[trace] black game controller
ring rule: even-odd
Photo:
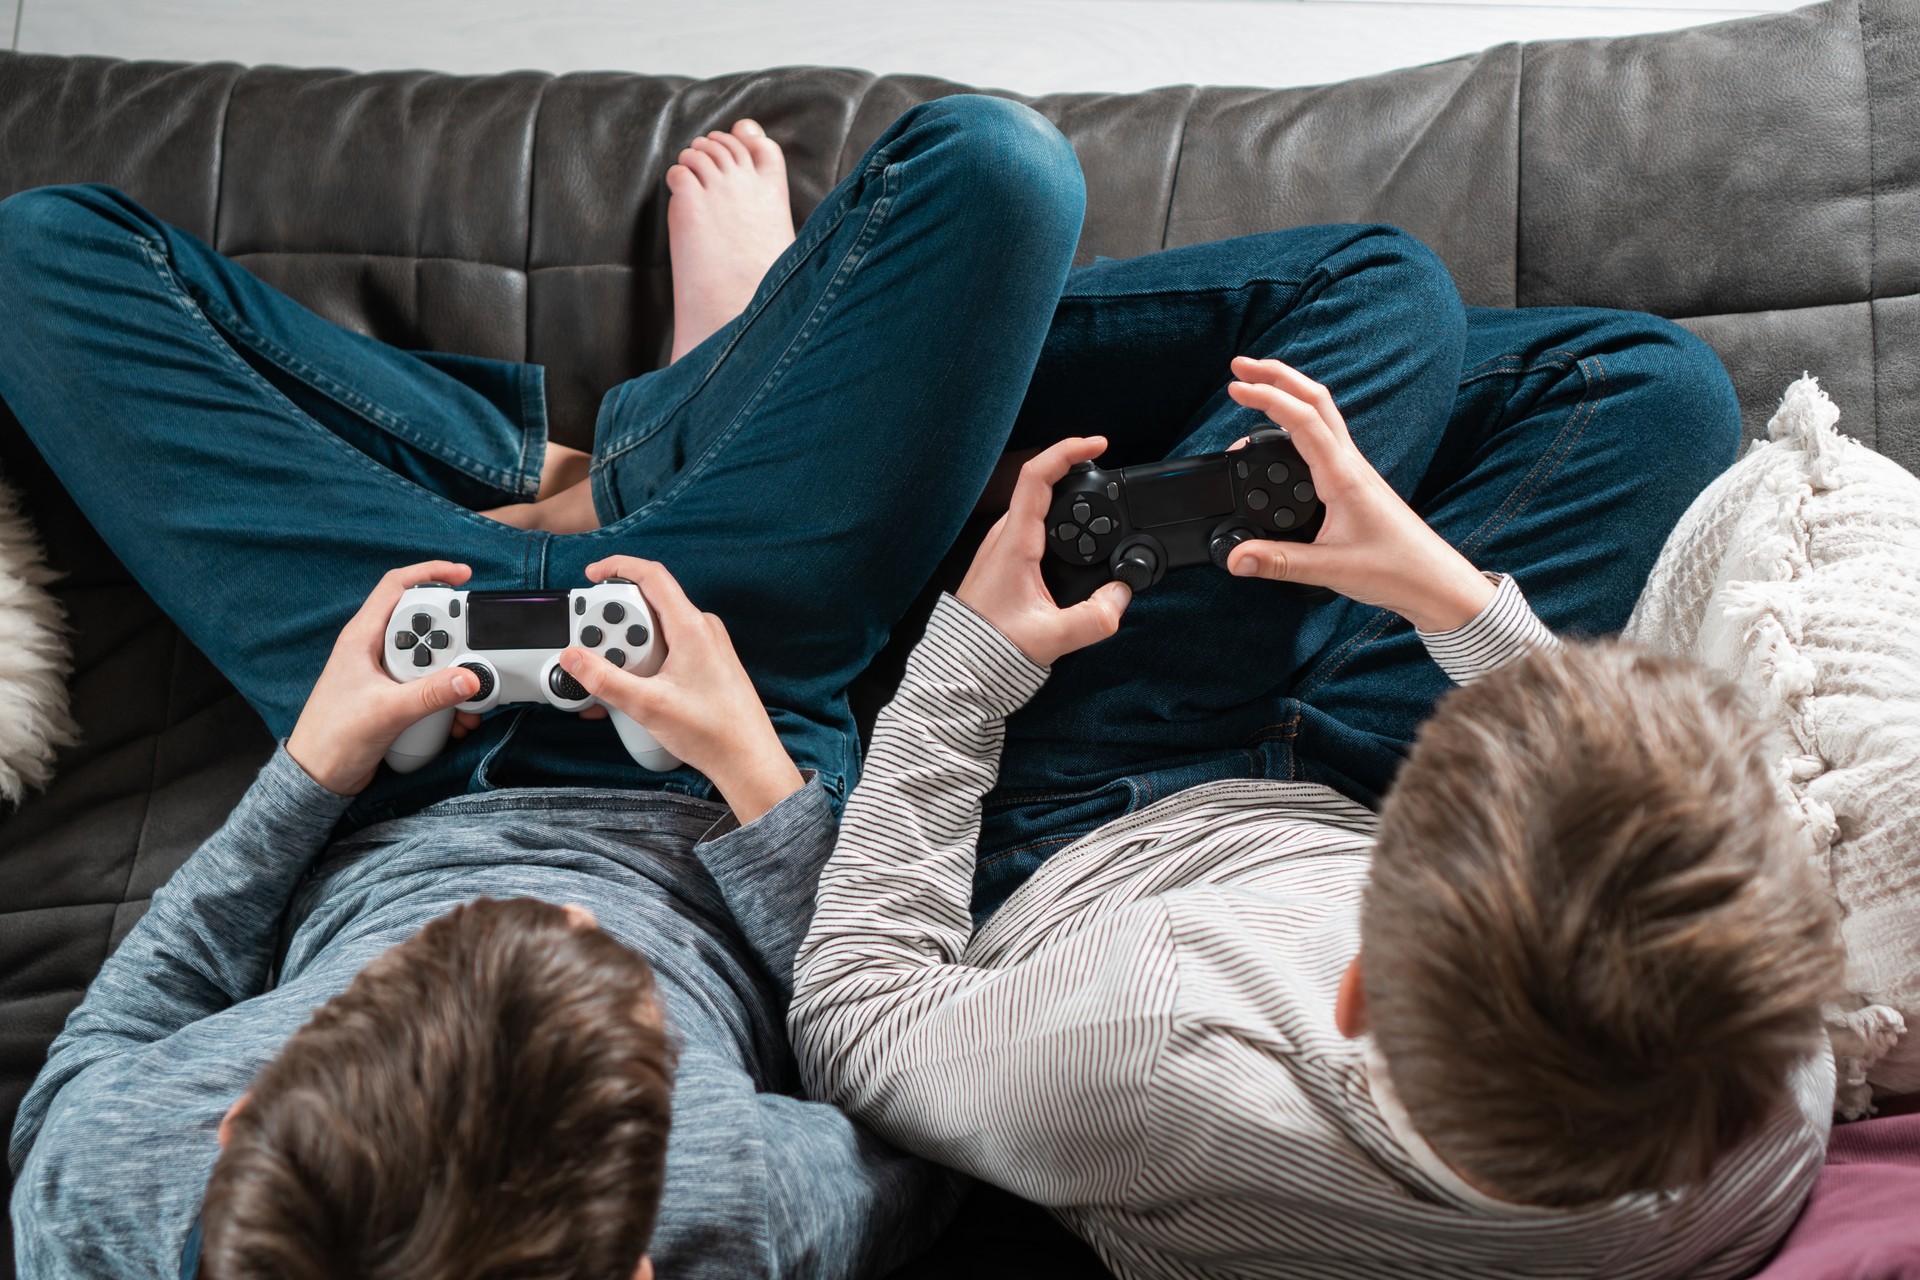
[[[1064,606],[1085,599],[1107,582],[1118,578],[1136,594],[1158,583],[1168,569],[1211,562],[1224,570],[1232,549],[1248,539],[1312,540],[1325,517],[1307,468],[1285,431],[1266,427],[1251,434],[1242,449],[1108,470],[1086,461],[1075,465],[1056,487],[1047,520],[1047,551],[1042,574],[1057,602]]]

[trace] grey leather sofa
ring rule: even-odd
[[[1194,88],[1030,98],[1076,145],[1090,188],[1082,260],[1316,221],[1383,220],[1411,229],[1440,251],[1470,305],[1586,304],[1644,309],[1678,319],[1714,344],[1732,372],[1750,433],[1759,433],[1783,387],[1804,369],[1820,374],[1844,412],[1842,428],[1920,470],[1920,1],[1832,0],[1796,11],[1662,35],[1500,46],[1472,56],[1320,89]],[[662,172],[685,139],[751,113],[787,146],[797,215],[806,214],[882,127],[908,105],[960,87],[928,79],[806,67],[706,80],[617,74],[462,77],[139,63],[0,54],[0,194],[54,182],[111,181],[333,319],[398,344],[545,363],[555,439],[586,448],[603,391],[665,361],[670,318]],[[0,1124],[5,1124],[84,985],[154,891],[228,811],[271,745],[247,707],[130,580],[0,408],[0,473],[22,488],[63,581],[78,665],[71,687],[85,742],[65,754],[51,790],[0,816]],[[1035,1211],[989,1197],[976,1202],[914,1275],[1099,1275],[1098,1266]],[[883,698],[903,645],[896,643],[859,691],[868,712]]]

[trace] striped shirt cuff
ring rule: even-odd
[[[1418,632],[1436,663],[1458,684],[1466,685],[1534,649],[1559,643],[1532,611],[1514,579],[1510,575],[1488,573],[1486,577],[1497,585],[1496,595],[1476,617],[1456,629],[1437,633]]]
[[[908,679],[935,686],[951,686],[957,681],[977,691],[981,709],[991,718],[1003,719],[1026,704],[1046,681],[1050,670],[1032,661],[994,625],[950,593],[943,593],[936,605],[923,638],[915,648],[908,669]]]

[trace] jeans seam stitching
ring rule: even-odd
[[[1569,358],[1583,376],[1583,392],[1566,424],[1529,472],[1488,519],[1460,544],[1462,555],[1476,550],[1512,522],[1553,475],[1590,424],[1604,395],[1605,371],[1597,355],[1581,359],[1568,350],[1550,354]],[[1596,396],[1596,378],[1588,373],[1585,365],[1590,360],[1598,377],[1600,396]]]

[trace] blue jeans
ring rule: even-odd
[[[913,108],[879,138],[771,268],[744,313],[674,364],[617,387],[603,400],[590,478],[601,529],[572,537],[515,530],[472,511],[534,496],[547,434],[539,368],[398,350],[328,323],[117,192],[94,186],[25,191],[0,205],[0,395],[105,540],[149,593],[282,737],[289,732],[340,628],[387,568],[440,556],[472,564],[476,588],[565,588],[584,584],[584,566],[615,552],[663,561],[702,608],[722,616],[789,752],[840,795],[858,774],[859,745],[846,694],[951,545],[1004,447],[1072,260],[1085,200],[1073,150],[1039,114],[1003,100],[963,95]],[[468,789],[537,784],[651,785],[709,795],[698,773],[648,774],[631,764],[610,727],[540,707],[502,711],[415,775],[381,774],[346,821],[359,826]]]
[[[1110,459],[1124,464],[1223,448],[1265,420],[1225,398],[1226,364],[1233,354],[1279,357],[1329,387],[1361,451],[1430,524],[1481,568],[1514,575],[1542,619],[1557,632],[1593,636],[1622,627],[1666,536],[1695,495],[1734,459],[1741,433],[1737,401],[1724,369],[1709,346],[1672,322],[1645,314],[1584,308],[1465,309],[1443,265],[1417,241],[1389,227],[1319,227],[1205,244],[1079,269],[1068,279],[1011,443],[1044,444],[1070,426],[1110,436]],[[1376,807],[1420,725],[1450,684],[1407,622],[1378,608],[1197,569],[1174,574],[1133,602],[1116,637],[1061,660],[1035,700],[1009,720],[1000,778],[983,815],[975,915],[988,914],[1052,854],[1103,824],[1190,786],[1233,777],[1315,781]]]

